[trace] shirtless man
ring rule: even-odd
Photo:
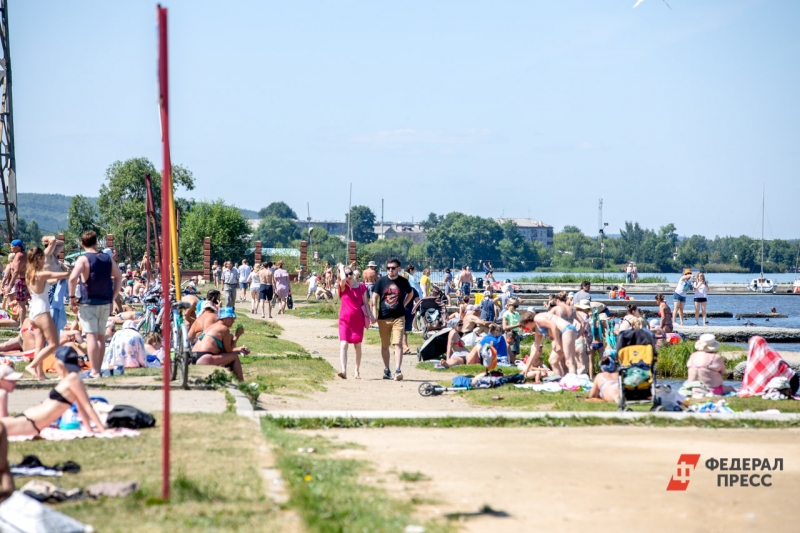
[[[268,318],[272,319],[271,308],[272,310],[272,301],[274,294],[274,289],[273,282],[274,272],[273,263],[270,261],[265,263],[258,273],[260,284],[258,300],[255,311],[258,312],[258,307],[261,307],[262,318],[265,318],[265,307],[268,314]]]
[[[4,283],[4,298],[7,298],[9,294],[14,294],[19,308],[17,319],[21,324],[25,319],[27,311],[28,289],[25,280],[25,274],[27,267],[27,258],[24,252],[23,244],[20,239],[14,239],[11,243],[11,249],[14,256],[11,267],[7,273],[7,278]]]
[[[148,283],[151,281],[151,275],[152,265],[148,253],[145,253],[141,262],[140,269],[141,267],[142,275],[144,276]]]
[[[470,296],[471,292],[471,286],[473,281],[473,277],[471,272],[468,266],[464,265],[461,272],[459,280],[460,280],[461,296]]]

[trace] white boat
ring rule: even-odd
[[[795,279],[793,283],[793,287],[792,292],[796,294],[800,294],[800,279]]]
[[[764,189],[762,185],[762,227],[761,250],[761,262],[760,275],[758,278],[754,278],[748,285],[748,289],[753,292],[760,293],[774,293],[776,289],[776,284],[770,279],[764,277],[763,269],[764,255],[764,224],[765,212]]]

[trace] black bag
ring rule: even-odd
[[[291,293],[288,295],[287,304],[288,309],[293,309],[293,299]]]
[[[151,415],[129,405],[117,405],[109,412],[106,423],[108,428],[114,428],[121,427],[133,429],[148,428],[155,426],[155,418]]]

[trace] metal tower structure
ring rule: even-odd
[[[7,241],[11,241],[17,233],[17,192],[13,119],[12,92],[12,76],[10,54],[8,20],[8,0],[0,0],[0,46],[2,54],[0,61],[0,187],[2,187],[5,221],[4,225]]]
[[[604,280],[605,274],[604,248],[604,244],[603,240],[605,235],[605,227],[609,225],[603,221],[603,198],[601,197],[599,201],[598,216],[598,232],[601,255],[602,271],[603,269],[602,279],[603,289],[605,290]]]

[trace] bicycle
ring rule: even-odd
[[[188,328],[184,318],[184,311],[192,307],[192,305],[188,303],[180,301],[172,302],[171,341],[172,354],[171,367],[171,382],[177,379],[181,388],[188,389],[188,373],[191,354],[191,350],[189,342]]]

